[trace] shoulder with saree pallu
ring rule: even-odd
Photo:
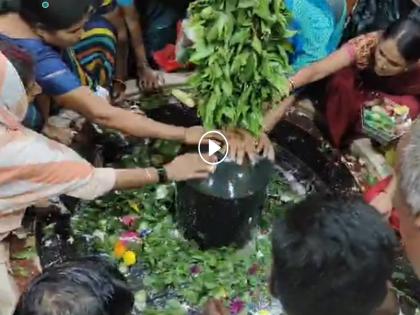
[[[372,62],[372,58],[374,58],[376,48],[379,43],[381,35],[381,32],[374,32],[362,35],[361,35],[354,38],[345,43],[343,47],[348,53],[351,59],[355,65],[358,69],[363,70],[367,69]]]

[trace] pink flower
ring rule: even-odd
[[[120,241],[126,244],[127,243],[137,242],[142,241],[137,233],[138,232],[129,231],[125,231],[127,232],[123,232],[120,236]]]
[[[233,300],[230,305],[230,310],[231,314],[236,315],[240,313],[244,310],[245,306],[245,304],[242,300],[237,298],[238,299]]]
[[[136,222],[138,218],[137,216],[133,215],[126,215],[121,218],[121,222],[126,226],[129,227],[133,227]]]

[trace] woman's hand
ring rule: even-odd
[[[257,147],[256,151],[261,154],[262,152],[262,156],[270,160],[270,161],[274,161],[275,157],[275,153],[274,148],[267,134],[263,133],[258,141]]]
[[[259,139],[255,139],[250,133],[242,129],[234,129],[226,132],[229,144],[229,156],[239,164],[242,164],[245,157],[247,157],[251,162],[255,162],[257,155],[260,154],[264,157],[268,158],[269,160],[274,161],[275,156],[274,149],[270,140],[264,132]]]
[[[195,127],[186,128],[185,130],[183,142],[186,144],[191,145],[199,144],[200,141],[203,136],[207,131],[201,126],[193,126]],[[214,141],[221,143],[225,139],[216,133],[213,132],[208,134],[204,140],[203,138],[202,144],[207,144],[209,140],[216,140]]]
[[[256,142],[253,136],[248,132],[242,129],[233,129],[225,132],[228,141],[229,147],[229,157],[237,163],[242,164],[245,157],[247,157],[253,163],[256,159],[256,153],[257,155],[256,146]]]
[[[166,172],[167,172],[168,180],[173,181],[184,181],[194,179],[206,179],[209,175],[215,171],[216,167],[215,165],[210,165],[204,162],[198,154],[186,154],[176,158],[171,162],[165,166]],[[212,162],[216,162],[217,158],[214,156],[205,156],[205,160]]]
[[[204,311],[203,311],[202,315],[229,315],[229,311],[224,307],[223,303],[219,300],[212,299],[208,301],[204,307]]]
[[[267,112],[264,116],[263,126],[265,131],[272,131],[279,121],[283,118],[286,113],[296,101],[296,96],[293,95],[288,97],[281,101],[275,103],[275,106]]]
[[[154,71],[148,66],[144,66],[138,69],[138,76],[139,88],[147,92],[150,91],[157,90],[164,84],[163,79],[158,73]]]

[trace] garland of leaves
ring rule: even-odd
[[[263,115],[266,110],[267,105],[283,98],[289,93],[289,84],[286,76],[290,71],[288,60],[288,53],[292,51],[292,47],[288,40],[294,33],[287,29],[290,17],[283,0],[197,0],[192,3],[189,10],[190,18],[189,26],[195,35],[195,42],[190,60],[195,65],[197,71],[189,83],[196,94],[199,114],[207,128],[241,127],[251,132],[255,135],[259,135],[262,129]]]

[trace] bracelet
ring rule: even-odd
[[[148,168],[144,169],[145,172],[148,180],[151,184],[153,181],[153,176],[150,174],[149,169],[146,169]]]
[[[293,79],[291,78],[289,78],[290,92],[291,92],[295,91],[296,87],[296,85]]]
[[[157,169],[158,173],[159,181],[159,183],[166,183],[168,182],[168,178],[166,169],[163,167],[161,167]]]

